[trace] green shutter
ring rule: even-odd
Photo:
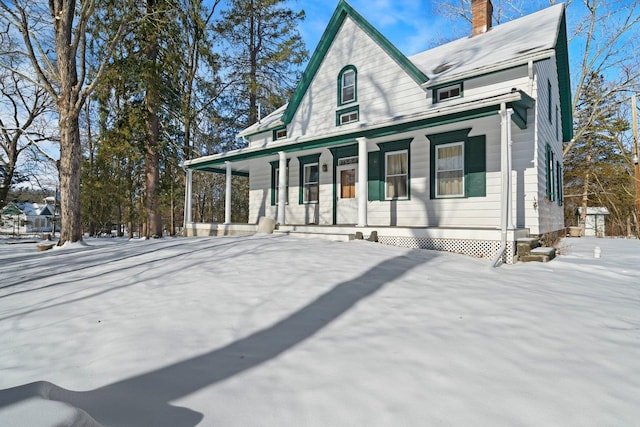
[[[545,165],[546,187],[546,197],[551,201],[551,195],[552,191],[551,186],[551,175],[550,162],[551,150],[549,144],[545,144]]]
[[[383,186],[381,180],[381,153],[378,151],[368,152],[368,201],[384,200]]]
[[[485,135],[468,138],[465,142],[464,150],[465,174],[465,193],[466,197],[482,197],[486,196],[486,146]]]
[[[430,199],[436,199],[436,172],[435,168],[436,158],[436,145],[459,142],[464,142],[464,168],[465,190],[465,197],[482,197],[486,196],[486,139],[485,135],[470,137],[468,135],[472,128],[467,128],[459,130],[437,134],[426,135],[430,142]]]

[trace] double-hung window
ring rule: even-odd
[[[303,180],[303,203],[314,203],[318,202],[319,194],[319,163],[312,163],[304,165]]]
[[[436,167],[436,197],[460,197],[465,195],[464,186],[464,142],[454,142],[456,143],[442,144],[435,147],[436,153],[436,157],[435,161]]]
[[[402,199],[408,197],[408,181],[409,177],[408,172],[408,150],[403,150],[401,151],[389,152],[385,154],[385,199]]]
[[[356,73],[354,69],[347,69],[342,73],[341,78],[340,104],[344,104],[352,102],[356,100]]]

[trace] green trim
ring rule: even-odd
[[[186,166],[192,170],[205,170],[213,165],[222,164],[226,161],[240,161],[268,156],[276,154],[280,151],[284,151],[288,153],[305,150],[309,150],[353,143],[357,137],[364,137],[371,139],[383,137],[405,132],[409,132],[449,124],[457,123],[474,119],[492,116],[499,112],[500,106],[496,105],[468,111],[450,114],[442,116],[427,118],[407,123],[397,124],[375,129],[358,129],[348,133],[334,136],[320,138],[310,141],[288,144],[284,146],[270,147],[260,150],[246,152],[242,150],[230,154],[217,159]],[[516,105],[525,105],[526,100],[519,100]],[[506,107],[512,107],[517,103],[508,103]]]
[[[426,135],[430,142],[430,199],[441,199],[436,194],[436,146],[449,143],[460,142],[464,142],[464,187],[465,195],[458,198],[478,197],[482,197],[486,196],[486,137],[483,135],[479,136],[469,137],[470,128],[465,128],[454,131],[435,134]]]
[[[208,166],[206,167],[196,169],[192,169],[195,170],[205,172],[212,172],[218,174],[226,175],[226,169],[211,167]],[[236,171],[232,171],[232,176],[249,177],[249,173],[247,172]]]
[[[305,204],[304,199],[304,187],[303,189],[304,181],[304,173],[305,165],[309,164],[318,163],[318,181],[319,179],[320,171],[320,166],[319,159],[322,153],[318,153],[314,154],[308,155],[298,157],[299,165],[299,204]],[[316,203],[314,202],[306,202],[309,203]],[[319,185],[319,180],[318,184]]]
[[[404,55],[344,0],[340,0],[314,52],[311,57],[281,120],[286,124],[290,123],[310,85],[319,69],[344,21],[348,16],[358,25],[411,77],[420,85],[428,82],[428,77],[421,71]]]
[[[277,136],[277,132],[284,129],[286,132],[287,128],[285,125],[281,125],[277,127],[272,129],[272,141],[276,141],[278,140]],[[284,138],[279,138],[282,139],[286,139],[286,135]]]
[[[570,78],[566,24],[566,6],[564,6],[559,28],[555,49],[556,66],[558,75],[559,93],[561,109],[562,129],[563,141],[568,142],[573,138],[573,115]]]
[[[455,81],[448,83],[441,84],[431,87],[432,91],[432,102],[435,104],[441,102],[445,102],[449,99],[455,99],[460,98],[464,96],[464,81],[460,80],[461,81]],[[449,87],[457,86],[460,85],[460,95],[456,97],[449,98],[445,100],[441,101],[438,100],[438,90]]]
[[[271,166],[271,197],[270,195],[271,202],[271,206],[275,206],[277,203],[276,198],[275,200],[276,187],[278,180],[278,178],[275,173],[279,166],[279,160],[269,162]],[[289,204],[289,163],[291,159],[287,157],[286,162],[286,169],[287,169],[286,173],[287,177],[286,190],[286,203]]]
[[[353,106],[336,111],[336,126],[338,127],[357,122],[360,120],[359,109],[359,105],[354,105],[356,106]],[[357,111],[357,120],[342,124],[340,122],[340,116],[347,113],[351,113],[355,111],[356,113]]]
[[[333,190],[332,217],[333,225],[337,225],[337,197],[338,199],[337,190],[337,170],[339,159],[347,157],[353,157],[358,155],[358,144],[353,144],[344,146],[337,147],[333,147],[329,149],[332,154],[333,158],[333,166],[332,170],[333,178],[332,182]]]
[[[380,159],[379,163],[381,169],[379,177],[379,181],[381,181],[382,186],[379,190],[379,200],[391,201],[392,200],[411,200],[411,190],[410,186],[411,180],[411,154],[410,145],[414,138],[409,138],[401,140],[377,144],[380,149],[379,153]],[[386,198],[386,154],[393,152],[402,151],[407,150],[407,168],[408,166],[407,175],[407,198]]]
[[[357,102],[357,79],[358,73],[357,68],[353,65],[347,65],[339,72],[337,80],[337,105],[340,106]],[[342,97],[342,79],[345,72],[353,70],[355,74],[354,79],[354,99],[347,102],[343,102]]]

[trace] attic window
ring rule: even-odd
[[[340,72],[338,76],[338,106],[357,101],[357,69],[352,65],[346,65]]]
[[[462,93],[462,83],[457,84],[437,89],[436,92],[436,102],[439,102],[454,98],[460,97]]]
[[[273,141],[287,138],[287,129],[285,128],[282,128],[274,130],[273,135]]]

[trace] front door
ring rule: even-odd
[[[356,224],[358,216],[356,195],[357,179],[357,164],[352,163],[337,167],[336,173],[337,183],[337,224]]]

